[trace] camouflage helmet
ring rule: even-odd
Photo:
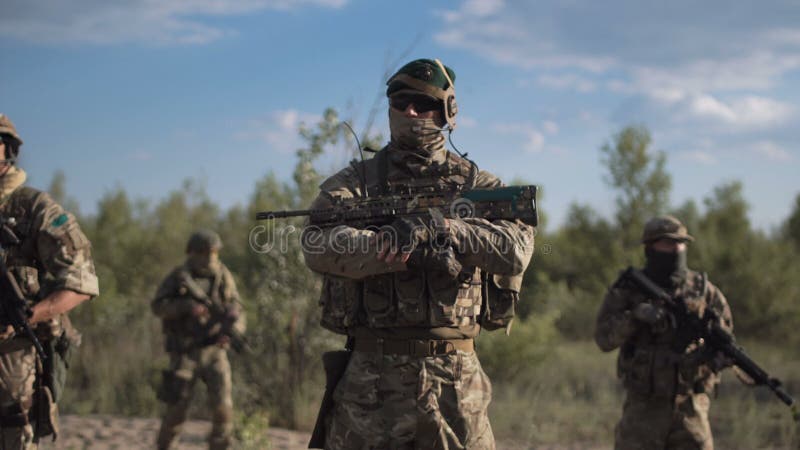
[[[4,134],[12,136],[21,145],[23,142],[16,129],[14,125],[8,117],[7,115],[0,113],[0,134]]]
[[[396,94],[413,93],[421,93],[441,101],[443,118],[451,128],[455,128],[455,118],[458,109],[456,104],[454,87],[455,73],[451,68],[444,65],[437,59],[418,59],[410,62],[401,67],[387,82],[386,96],[391,97]]]
[[[648,244],[662,238],[672,239],[685,242],[695,240],[692,236],[688,234],[687,229],[675,216],[666,215],[650,219],[645,225],[642,237],[642,244]]]
[[[213,250],[217,250],[221,249],[223,245],[220,236],[214,231],[206,229],[202,229],[192,233],[187,243],[186,253],[201,253]]]
[[[0,134],[3,138],[3,140],[6,145],[6,159],[13,161],[17,156],[19,152],[19,148],[23,142],[14,125],[8,117],[7,115],[0,113]]]

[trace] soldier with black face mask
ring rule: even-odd
[[[609,289],[598,315],[595,336],[598,345],[604,352],[620,348],[617,370],[627,392],[622,417],[615,430],[615,446],[616,450],[635,449],[714,449],[708,417],[710,397],[720,379],[720,371],[731,363],[719,353],[707,350],[702,339],[687,342],[681,334],[681,318],[671,314],[659,300],[652,299],[634,284],[622,277]],[[682,223],[672,215],[651,219],[645,226],[642,239],[647,263],[641,272],[684,306],[689,318],[696,314],[700,318],[708,307],[719,317],[718,326],[732,334],[733,323],[730,309],[722,292],[707,279],[705,274],[687,269],[687,244],[693,240]]]

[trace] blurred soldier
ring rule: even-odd
[[[3,283],[0,341],[0,448],[5,450],[20,449],[35,449],[39,438],[52,434],[54,439],[58,432],[56,403],[62,394],[67,359],[70,347],[79,344],[79,335],[69,322],[66,312],[98,294],[98,283],[91,255],[91,247],[73,215],[65,211],[48,194],[23,185],[27,174],[15,164],[23,141],[7,116],[0,114],[0,214],[2,258],[7,270],[19,286],[22,295],[30,305],[28,322],[41,342],[46,358],[39,357],[31,339],[15,333],[7,316],[16,298],[7,281]]]
[[[495,444],[487,413],[492,387],[477,358],[473,340],[482,328],[492,329],[506,326],[512,317],[522,279],[533,252],[534,228],[519,221],[434,217],[433,211],[428,218],[398,218],[383,232],[346,226],[323,228],[306,227],[303,237],[304,245],[305,262],[312,270],[324,274],[322,326],[347,336],[353,354],[333,394],[333,409],[325,412],[325,449],[403,448],[432,449],[493,449]],[[455,126],[456,109],[453,71],[436,60],[420,59],[406,64],[388,80],[390,143],[371,159],[351,164],[324,182],[312,209],[330,207],[337,199],[398,193],[435,193],[456,188],[501,186],[499,178],[480,170],[472,162],[445,149],[443,132]]]
[[[187,416],[193,387],[198,378],[206,384],[213,425],[209,438],[209,449],[214,450],[231,449],[232,423],[231,373],[227,354],[232,338],[244,332],[245,320],[234,280],[230,272],[219,260],[218,253],[222,245],[220,237],[213,231],[201,230],[191,235],[186,248],[187,258],[184,264],[173,270],[161,284],[151,305],[153,312],[162,319],[165,336],[165,348],[170,357],[170,369],[163,372],[163,383],[158,397],[168,405],[157,440],[157,449],[171,449]]]
[[[719,372],[730,364],[721,354],[707,350],[701,341],[686,342],[680,332],[680,318],[668,313],[661,302],[651,299],[623,276],[609,289],[598,315],[595,336],[596,342],[604,352],[619,348],[618,371],[627,393],[622,417],[615,431],[616,450],[665,449],[714,449],[708,418],[710,397],[719,381]],[[701,273],[689,270],[686,263],[687,243],[693,240],[682,223],[671,215],[652,219],[645,225],[642,240],[646,257],[645,275],[672,296],[675,301],[683,303],[690,314],[702,315],[708,307],[720,318],[718,326],[731,333],[733,328],[731,312],[723,294]]]

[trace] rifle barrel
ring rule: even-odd
[[[256,214],[256,220],[266,220],[276,218],[298,217],[303,216],[308,216],[312,214],[312,210],[290,210],[286,211],[268,211],[260,212]]]

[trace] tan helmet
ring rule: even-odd
[[[672,239],[686,242],[695,240],[692,236],[688,234],[687,228],[674,216],[666,215],[650,219],[645,225],[642,237],[642,243],[647,244],[662,238]]]
[[[0,134],[4,134],[9,135],[16,139],[20,146],[23,142],[21,138],[17,132],[15,127],[7,115],[0,113]]]

